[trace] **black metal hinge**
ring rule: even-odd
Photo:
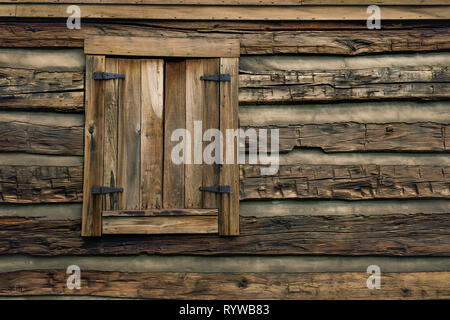
[[[120,74],[104,72],[94,72],[93,75],[93,79],[96,80],[103,80],[116,79],[120,78],[124,80],[125,76],[124,74]]]
[[[215,74],[213,75],[208,75],[202,76],[201,75],[200,80],[209,81],[218,81],[216,82],[229,81],[227,82],[231,81],[231,77],[230,74]]]
[[[91,193],[94,194],[107,194],[112,193],[123,192],[123,188],[110,187],[104,186],[93,186],[91,190]]]
[[[216,185],[218,186],[214,186],[200,187],[199,190],[201,191],[219,193],[230,193],[231,191],[231,189],[229,185]]]

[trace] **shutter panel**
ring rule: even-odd
[[[83,211],[83,236],[98,236],[102,234],[142,234],[217,233],[224,235],[237,235],[239,231],[238,164],[205,164],[203,160],[203,149],[211,142],[202,142],[202,133],[211,128],[220,129],[225,139],[225,130],[237,128],[237,87],[238,59],[228,58],[163,60],[159,59],[128,59],[88,56],[87,62],[86,133],[85,177]],[[180,141],[171,141],[172,132],[177,129],[187,129],[191,134],[191,163],[174,164],[171,158],[172,149]],[[90,76],[93,70],[124,74],[126,78],[101,81],[93,81]],[[117,194],[91,195],[91,186],[106,186],[123,188],[123,192]],[[231,82],[202,81],[200,77],[219,73],[231,73]],[[215,186],[219,184],[230,185],[231,194],[200,191],[200,187]],[[237,160],[237,147],[234,154]],[[229,94],[236,94],[234,99]]]

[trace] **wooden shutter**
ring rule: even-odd
[[[192,134],[191,144],[194,158],[194,121],[202,121],[203,133],[210,128],[220,129],[225,140],[226,129],[237,129],[238,87],[238,58],[153,59],[143,58],[123,58],[87,55],[86,62],[86,113],[84,190],[82,236],[99,236],[103,234],[145,234],[218,233],[222,235],[239,235],[239,178],[237,161],[231,164],[174,164],[170,157],[172,148],[180,142],[171,142],[171,135],[174,129],[185,128]],[[125,79],[94,80],[92,76],[93,72],[123,73]],[[220,185],[230,185],[231,193],[216,193],[200,191],[200,187]],[[92,188],[97,186],[123,188],[123,192],[97,195],[92,194]],[[223,82],[201,80],[200,76],[228,73],[232,80]],[[203,142],[199,147],[202,151],[209,142]],[[237,143],[234,143],[235,155],[237,159]]]

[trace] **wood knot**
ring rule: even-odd
[[[248,286],[248,280],[245,278],[243,278],[239,281],[238,286],[240,288],[247,288]]]

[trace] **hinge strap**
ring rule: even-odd
[[[209,81],[225,82],[226,80],[227,82],[231,81],[231,77],[230,74],[216,74],[212,75],[208,75],[202,76],[201,75],[200,80]]]
[[[215,186],[211,186],[201,187],[198,189],[201,191],[219,193],[230,193],[231,191],[231,189],[229,185],[219,185]]]
[[[93,186],[91,190],[91,193],[94,194],[105,194],[114,193],[123,192],[123,188],[110,187],[104,186]]]
[[[93,75],[93,79],[96,80],[105,80],[122,78],[122,79],[126,78],[124,74],[120,74],[105,72],[94,72]]]

